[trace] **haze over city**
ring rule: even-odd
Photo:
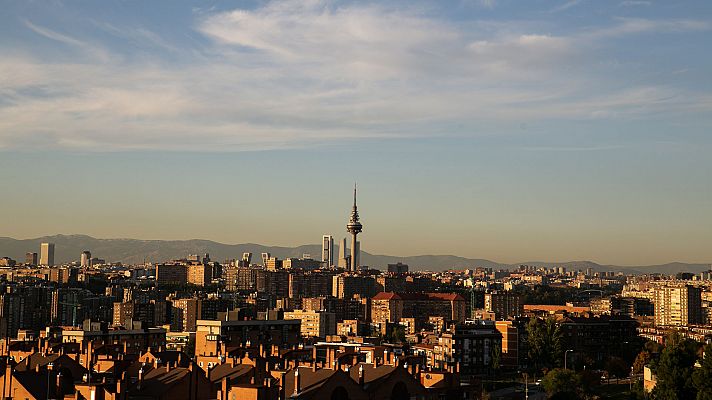
[[[344,238],[353,182],[358,180],[365,252],[396,255],[448,254],[506,262],[591,260],[599,263],[641,265],[675,261],[705,263],[712,261],[712,166],[711,8],[708,1],[468,1],[446,2],[110,2],[4,2],[0,20],[0,176],[6,190],[0,200],[2,237],[31,238],[61,233],[107,238],[180,239],[202,238],[221,242],[292,246],[317,243],[324,232]]]

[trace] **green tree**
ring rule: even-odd
[[[580,398],[579,388],[581,387],[581,379],[579,375],[572,370],[556,368],[547,373],[542,380],[542,385],[552,399],[575,399]]]
[[[692,399],[696,398],[696,389],[692,382],[693,367],[697,359],[697,352],[699,348],[699,344],[693,341],[676,335],[669,338],[667,344],[654,368],[657,378],[657,382],[652,394],[655,399],[675,400]]]
[[[652,355],[659,355],[659,353],[661,353],[664,348],[660,343],[653,341],[649,341],[644,344],[644,349],[649,353]]]
[[[550,318],[543,320],[536,318],[531,318],[527,326],[529,351],[529,359],[532,360],[536,369],[553,368],[561,365],[563,356],[562,345],[562,333],[559,326],[554,318]]]
[[[643,373],[643,370],[645,366],[651,363],[652,357],[651,353],[646,350],[642,350],[637,356],[633,364],[633,374],[639,374]]]
[[[501,346],[491,346],[490,357],[491,355],[491,364],[492,368],[495,372],[499,371],[501,364],[501,353],[502,351]]]
[[[712,344],[709,344],[704,347],[704,356],[701,362],[700,368],[696,368],[693,374],[693,384],[697,391],[697,400],[712,400]]]
[[[406,342],[405,326],[397,324],[392,326],[392,328],[386,338],[389,343],[401,344]]]

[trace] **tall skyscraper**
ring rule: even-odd
[[[264,253],[261,253],[262,262],[264,267],[266,267],[268,261],[271,257],[270,253],[266,252],[262,252]]]
[[[80,266],[84,268],[92,266],[91,265],[91,252],[87,250],[86,250],[81,253],[81,255]]]
[[[347,230],[352,236],[351,256],[350,269],[351,271],[355,271],[359,269],[360,265],[360,259],[359,255],[360,251],[359,245],[357,241],[357,234],[362,232],[362,224],[360,223],[359,216],[357,208],[356,199],[356,185],[354,185],[354,201],[351,215],[349,221],[347,225]]]
[[[322,242],[322,261],[327,263],[327,267],[334,267],[334,241],[333,236],[329,235],[324,235]]]
[[[347,248],[346,244],[347,242],[346,238],[343,238],[340,242],[339,246],[338,261],[338,267],[348,269],[349,267],[349,255],[347,255]]]
[[[41,243],[40,255],[40,259],[39,264],[45,266],[54,266],[54,257],[55,243]]]
[[[241,259],[236,261],[236,266],[241,267],[248,268],[251,264],[252,256],[252,252],[244,252]]]

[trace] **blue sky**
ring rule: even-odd
[[[535,1],[471,0],[447,2],[249,2],[29,1],[3,2],[0,23],[0,176],[6,190],[0,201],[6,223],[0,224],[0,236],[29,237],[58,233],[85,233],[100,237],[203,238],[231,243],[250,242],[285,245],[318,243],[323,232],[344,236],[353,180],[360,181],[364,251],[401,255],[447,253],[505,261],[590,259],[601,263],[712,262],[712,78],[712,4],[708,1]]]

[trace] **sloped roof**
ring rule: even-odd
[[[242,364],[237,364],[233,366],[227,363],[223,363],[218,365],[211,369],[209,373],[209,377],[210,381],[214,383],[218,382],[227,377],[231,381],[247,374],[251,374],[254,368],[252,365]]]
[[[390,300],[394,299],[419,301],[438,301],[436,300],[445,301],[464,301],[465,299],[460,295],[456,293],[407,293],[385,292],[380,292],[373,297],[372,300]]]

